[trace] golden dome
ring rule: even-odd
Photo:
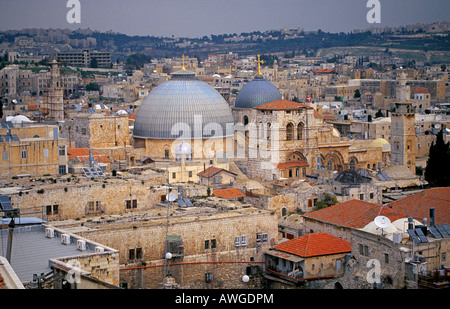
[[[389,142],[386,139],[382,138],[377,138],[379,139],[375,139],[372,143],[370,143],[369,147],[372,148],[382,148],[382,152],[390,152],[391,150],[391,146]]]

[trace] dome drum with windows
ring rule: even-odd
[[[145,148],[146,156],[168,158],[168,151],[171,158],[175,158],[175,147],[183,142],[188,144],[192,140],[205,140],[213,138],[221,139],[234,136],[234,121],[228,104],[222,96],[213,88],[207,84],[195,78],[195,73],[186,70],[183,65],[182,70],[171,74],[171,79],[154,88],[144,100],[137,113],[133,133],[133,137],[138,148]],[[197,151],[194,149],[194,158]],[[177,145],[171,145],[176,141]]]

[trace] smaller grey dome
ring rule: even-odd
[[[264,104],[282,99],[282,96],[278,89],[268,80],[264,79],[262,75],[256,75],[254,79],[242,87],[237,96],[234,108],[252,108]]]

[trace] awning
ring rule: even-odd
[[[295,263],[297,263],[305,260],[304,258],[300,257],[301,256],[294,255],[280,251],[273,250],[269,250],[266,254],[274,257],[282,259],[291,261]]]

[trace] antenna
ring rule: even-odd
[[[382,229],[382,236],[383,234],[383,230],[384,228],[388,228],[391,224],[391,223],[390,219],[384,216],[377,216],[374,220],[375,225]]]

